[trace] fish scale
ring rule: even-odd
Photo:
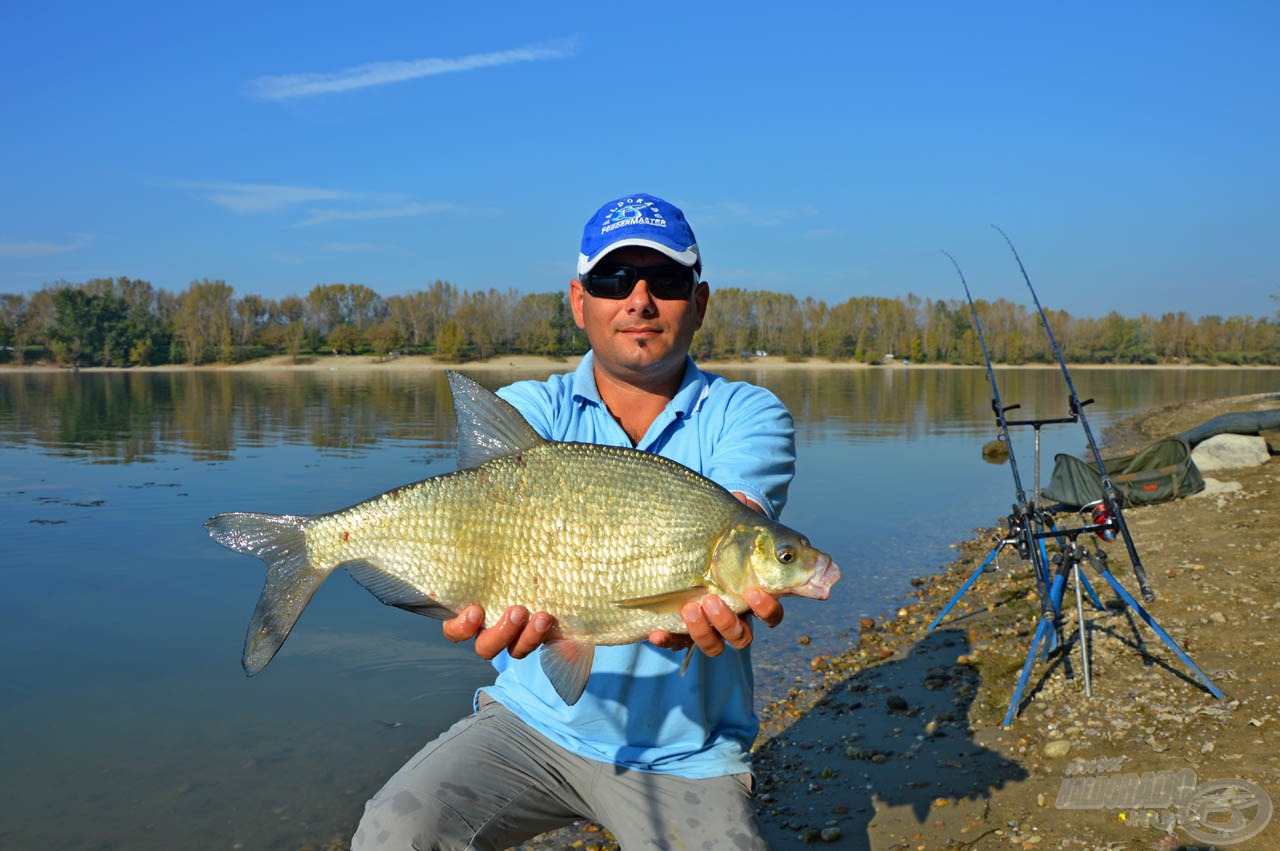
[[[510,405],[464,376],[449,373],[459,421],[459,471],[397,488],[340,511],[308,517],[243,514],[219,514],[205,523],[211,535],[226,547],[258,556],[268,564],[267,579],[246,638],[243,665],[251,676],[264,668],[288,636],[314,592],[333,571],[343,567],[382,602],[420,614],[447,619],[473,603],[483,607],[488,626],[514,604],[555,616],[556,628],[540,656],[544,670],[567,703],[576,701],[588,679],[594,646],[640,641],[655,629],[686,632],[680,607],[716,594],[737,613],[748,610],[743,594],[752,587],[825,599],[840,570],[801,535],[754,512],[718,484],[668,459],[633,449],[542,440]]]

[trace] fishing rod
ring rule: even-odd
[[[1002,402],[982,328],[975,306],[962,271],[958,263],[950,253],[945,250],[941,251],[954,265],[963,285],[985,361],[987,375],[993,396],[991,404],[1000,430],[1000,438],[1006,446],[1015,487],[1016,498],[1009,520],[1009,536],[1015,540],[1019,554],[1032,562],[1041,609],[1042,621],[1054,621],[1056,614],[1048,582],[1048,573],[1040,546],[1033,527],[1034,510],[1028,502],[1017,465],[1006,412],[1020,408],[1020,405],[1005,406]]]
[[[1079,418],[1101,479],[1104,505],[1111,518],[1102,518],[1109,521],[1118,529],[1125,544],[1143,599],[1148,602],[1155,600],[1155,594],[1148,583],[1146,575],[1122,512],[1120,499],[1107,471],[1083,408],[1095,400],[1091,399],[1082,402],[1077,394],[1066,363],[1058,345],[1049,322],[1019,255],[1008,235],[1000,228],[993,224],[993,228],[1003,237],[1011,250],[1024,280],[1030,291],[1051,344],[1051,348],[1060,367],[1069,391],[1069,409],[1071,414]]]

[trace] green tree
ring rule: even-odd
[[[57,342],[60,359],[71,364],[124,364],[129,350],[127,329],[128,307],[124,300],[110,291],[87,286],[68,286],[55,291],[53,295],[55,318],[51,333],[53,340]]]
[[[257,341],[258,336],[268,319],[269,313],[269,304],[262,296],[255,294],[247,294],[235,302],[235,323],[234,342],[240,346],[247,346]]]
[[[314,287],[308,294],[305,301],[308,321],[314,331],[326,335],[338,325],[347,323],[360,331],[375,324],[387,315],[387,304],[377,293],[365,286],[357,284],[327,284]]]
[[[284,337],[284,343],[286,351],[292,363],[299,363],[301,353],[307,338],[307,330],[303,321],[299,319],[289,323],[285,330]]]
[[[403,344],[403,337],[396,323],[389,319],[366,331],[365,337],[371,349],[381,358],[385,359],[391,351],[399,349]]]
[[[25,343],[21,330],[25,322],[28,308],[26,299],[22,294],[0,294],[0,347],[8,347],[11,351],[10,358],[19,365],[23,362]]]
[[[451,362],[461,362],[465,341],[465,334],[458,322],[451,320],[442,325],[436,341],[436,357],[442,361]]]
[[[186,291],[180,296],[175,321],[175,335],[182,345],[189,363],[198,364],[214,358],[228,362],[232,357],[233,289],[223,281],[203,279],[191,283]]]
[[[326,338],[327,345],[337,353],[354,353],[360,341],[360,335],[352,325],[345,323],[341,323],[334,326]]]

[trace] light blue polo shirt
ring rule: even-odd
[[[645,641],[629,645],[596,647],[591,677],[578,704],[567,706],[541,671],[539,651],[522,660],[512,660],[505,652],[493,661],[499,676],[485,691],[545,736],[581,756],[638,770],[673,774],[694,779],[741,773],[750,769],[748,753],[760,726],[753,707],[753,679],[749,648],[740,652],[730,648],[714,659],[696,651],[684,677],[679,674],[685,651],[667,651]],[[795,468],[793,420],[784,405],[766,389],[701,372],[689,358],[681,388],[635,448],[668,457],[759,503],[775,520],[782,509]],[[538,381],[518,382],[500,390],[498,394],[517,408],[539,434],[548,439],[631,447],[631,441],[603,404],[594,381],[593,358],[589,352],[574,372]]]

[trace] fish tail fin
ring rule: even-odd
[[[333,569],[313,564],[308,552],[304,526],[307,517],[246,513],[218,514],[206,521],[205,526],[212,538],[227,548],[255,556],[267,564],[266,581],[249,626],[245,641],[242,664],[246,673],[251,677],[264,669],[283,644],[311,598]]]

